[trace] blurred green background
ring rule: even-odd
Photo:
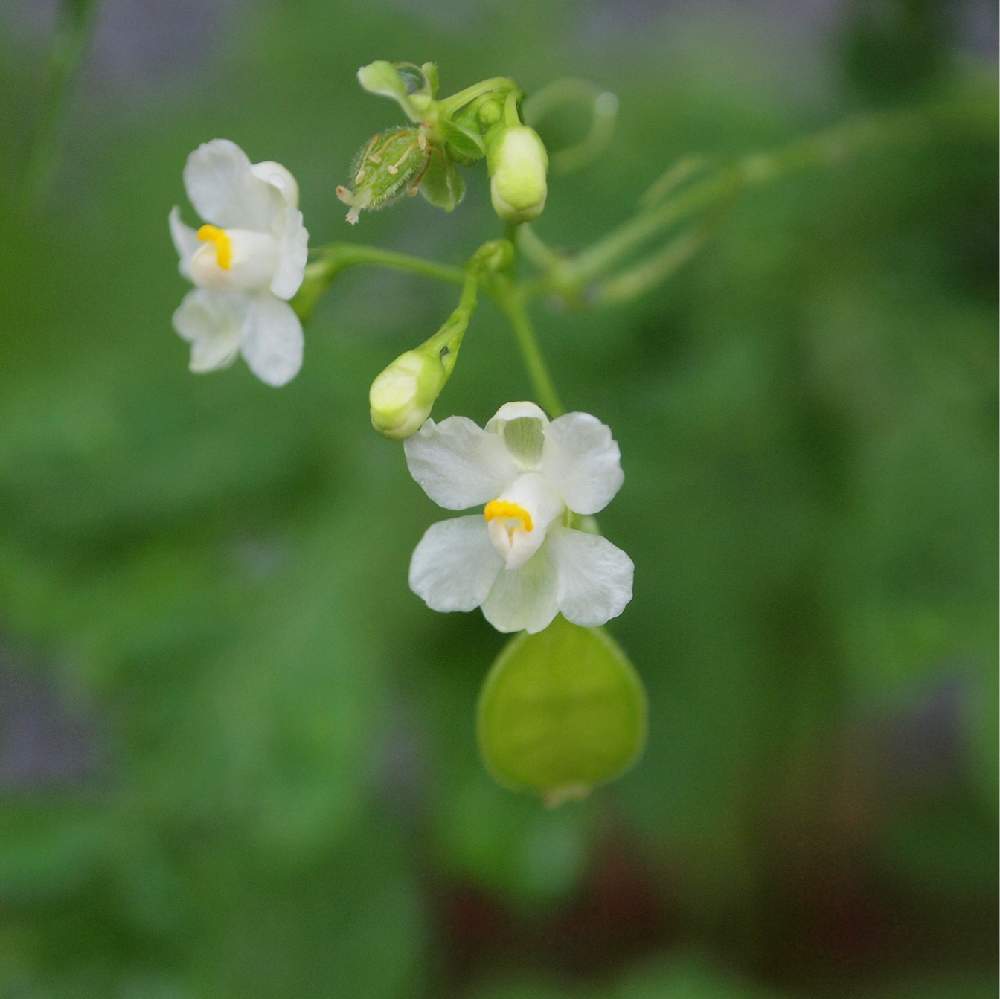
[[[0,992],[2,997],[318,997],[482,999],[813,997],[968,999],[996,995],[996,8],[986,2],[501,2],[107,0],[100,10],[44,196],[29,208],[18,187],[33,137],[52,106],[45,82],[54,4],[9,0],[0,10]],[[406,563],[422,530],[440,515],[408,477],[399,447],[369,430],[367,385],[390,358],[430,334],[454,304],[454,290],[393,273],[356,269],[341,275],[307,332],[306,366],[290,387],[273,392],[242,367],[194,378],[169,318],[185,290],[165,226],[188,151],[219,135],[296,173],[313,244],[351,239],[457,262],[498,229],[480,169],[460,210],[446,217],[414,198],[348,229],[333,195],[357,147],[398,113],[356,87],[355,68],[375,58],[439,62],[444,93],[491,74],[513,75],[529,92],[562,75],[589,76],[621,98],[616,142],[588,170],[554,182],[538,231],[555,246],[580,247],[634,211],[640,192],[681,155],[725,158],[771,147],[860,111],[954,107],[955,126],[775,184],[742,200],[705,250],[658,291],[619,311],[537,310],[539,330],[567,404],[608,421],[622,446],[627,483],[601,525],[637,562],[635,601],[613,627],[650,691],[650,741],[643,761],[619,782],[555,812],[494,786],[475,757],[474,698],[502,639],[477,615],[433,615],[406,589]],[[501,402],[531,395],[507,328],[485,303],[436,412],[487,419]]]

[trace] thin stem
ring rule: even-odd
[[[521,352],[524,363],[539,402],[552,418],[560,415],[565,411],[537,340],[533,325],[527,312],[521,290],[505,279],[499,279],[493,287],[495,297],[501,309],[508,318]]]
[[[715,177],[691,187],[656,210],[639,216],[627,222],[587,250],[578,255],[566,269],[576,284],[587,284],[620,260],[629,252],[663,229],[690,214],[735,194],[743,183],[737,168],[728,168]]]
[[[550,152],[550,165],[553,173],[559,175],[567,174],[588,165],[609,145],[614,133],[618,110],[618,100],[614,94],[604,90],[588,79],[564,78],[553,82],[525,99],[522,108],[525,123],[537,128],[539,123],[555,111],[570,105],[583,103],[590,106],[591,120],[585,135],[570,145]]]
[[[515,81],[509,78],[501,77],[494,77],[479,82],[437,102],[441,113],[449,114],[454,112],[477,98],[495,90],[508,89],[518,90]]]
[[[463,268],[428,260],[407,254],[371,246],[345,243],[341,244],[330,244],[317,250],[318,262],[335,273],[350,266],[368,264],[415,274],[432,279],[454,284],[463,284],[466,272]]]
[[[525,223],[518,227],[517,236],[517,248],[527,260],[537,267],[544,270],[550,270],[561,263],[561,256],[550,248],[537,234],[530,224]]]
[[[456,311],[460,311],[471,314],[477,305],[479,283],[481,279],[480,269],[474,266],[469,266],[466,271],[465,278]]]
[[[706,215],[672,238],[658,250],[638,263],[608,278],[603,279],[592,287],[589,299],[594,306],[614,305],[633,300],[669,278],[697,253],[719,226],[732,202],[724,200],[713,205]]]
[[[46,93],[41,118],[30,148],[21,183],[22,196],[27,205],[36,206],[41,202],[58,159],[60,130],[67,112],[73,83],[93,31],[99,0],[62,0],[60,7],[48,64]]]
[[[463,339],[477,305],[479,284],[482,276],[480,269],[471,263],[467,268],[459,302],[453,311],[437,332],[426,341],[418,350],[428,352],[440,362],[446,381],[454,368]]]
[[[714,226],[703,225],[677,235],[659,251],[633,268],[605,280],[594,289],[592,301],[595,305],[611,305],[631,301],[667,279],[697,253],[707,240]]]
[[[307,266],[303,283],[292,302],[293,307],[303,322],[307,320],[336,277],[342,270],[355,265],[368,264],[417,275],[452,284],[463,284],[467,278],[465,269],[371,246],[343,243],[324,246],[315,251],[317,258]]]
[[[548,284],[556,290],[578,290],[606,272],[630,252],[660,232],[687,216],[732,198],[743,191],[809,167],[835,164],[871,146],[926,132],[929,126],[928,119],[911,113],[893,116],[872,115],[851,120],[802,139],[798,139],[775,151],[750,155],[700,181],[691,184],[665,202],[627,221],[588,249],[566,261],[551,275]]]

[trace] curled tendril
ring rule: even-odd
[[[564,78],[551,83],[524,100],[522,108],[522,116],[525,123],[534,127],[550,115],[571,105],[586,105],[591,113],[590,128],[578,142],[550,153],[550,168],[552,172],[561,175],[569,174],[585,167],[595,160],[608,146],[615,130],[619,103],[616,95],[599,87],[594,82],[578,78]]]

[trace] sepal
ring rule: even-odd
[[[424,111],[436,94],[438,83],[437,66],[432,63],[426,63],[422,66],[410,63],[393,63],[383,60],[378,60],[358,69],[357,75],[359,83],[367,92],[395,100],[413,123],[420,123]]]
[[[420,185],[420,192],[429,203],[448,212],[452,211],[463,200],[465,192],[465,183],[448,154],[440,149],[434,149],[431,154],[429,163]]]
[[[443,120],[440,127],[443,134],[446,150],[451,158],[464,165],[470,165],[482,159],[486,154],[486,147],[484,139],[472,126],[457,120]]]

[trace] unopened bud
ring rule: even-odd
[[[445,383],[450,372],[436,353],[419,348],[404,353],[398,357],[374,379],[370,391],[371,422],[374,428],[385,436],[399,440],[409,437],[419,429],[429,416],[433,405]]]
[[[506,221],[518,223],[532,220],[538,217],[544,208],[547,195],[546,173],[548,164],[547,152],[538,134],[529,127],[520,125],[500,129],[495,138],[488,142],[488,166],[491,177],[491,197],[493,206],[498,216]]]

